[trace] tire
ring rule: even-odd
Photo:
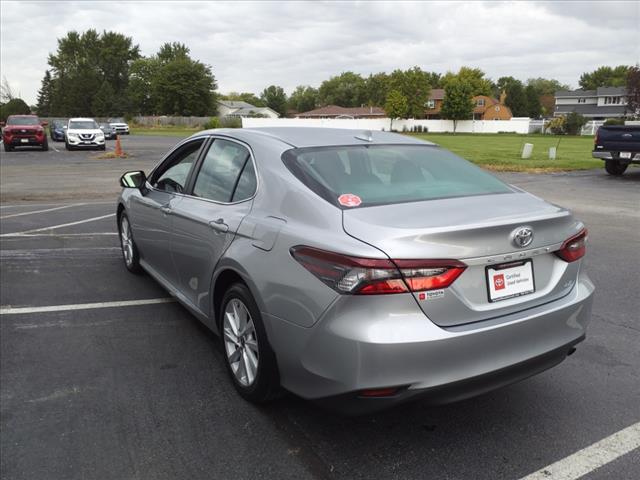
[[[106,147],[105,145],[101,145],[103,146],[99,146],[98,149],[98,150],[105,151]]]
[[[71,151],[72,149],[71,145],[66,141],[65,142],[65,146],[66,150]]]
[[[48,145],[48,141],[46,137],[45,138],[44,143],[42,145],[42,151],[47,151],[49,150]]]
[[[121,248],[123,255],[123,259],[125,266],[131,273],[138,274],[142,272],[142,269],[139,262],[139,252],[135,244],[127,214],[123,212],[120,216],[118,223]]]
[[[616,160],[605,160],[605,170],[609,175],[618,176],[622,175],[626,170],[629,165]]]
[[[227,290],[222,300],[219,315],[220,339],[225,360],[227,371],[238,393],[245,399],[253,403],[264,403],[277,397],[281,393],[278,370],[275,355],[270,347],[260,313],[256,303],[248,288],[244,284],[236,283]]]
[[[12,146],[5,143],[4,144],[4,148],[5,152],[10,152],[14,149],[13,148]]]

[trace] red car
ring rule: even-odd
[[[36,115],[11,115],[7,118],[6,125],[3,121],[0,125],[3,127],[2,132],[2,138],[6,152],[12,151],[15,147],[26,146],[40,146],[44,151],[48,151],[48,142],[46,133],[44,127],[47,123],[41,122]]]

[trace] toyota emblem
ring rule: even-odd
[[[533,232],[532,228],[523,226],[518,228],[512,232],[512,241],[515,246],[519,248],[524,248],[528,246],[532,243],[533,239]]]

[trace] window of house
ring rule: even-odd
[[[499,112],[500,110],[500,106],[495,106],[495,108],[494,108],[496,112]]]
[[[485,99],[481,99],[483,98],[479,99],[478,99],[476,103],[477,106],[484,106],[485,104]]]
[[[605,99],[604,103],[607,104],[620,104],[621,98],[622,97],[616,96],[606,96]]]
[[[426,104],[426,108],[430,109],[434,109],[435,107],[435,100],[427,100]]]
[[[586,99],[584,98],[579,98],[578,101],[578,103],[586,103]]]

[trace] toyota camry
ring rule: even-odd
[[[474,396],[537,374],[563,361],[585,337],[594,289],[582,265],[588,230],[571,212],[508,184],[435,144],[388,132],[308,128],[209,129],[178,143],[151,172],[131,171],[121,177],[123,189],[117,205],[118,225],[125,267],[133,273],[145,271],[218,335],[231,380],[242,397],[254,402],[268,401],[284,390],[347,413],[362,414],[419,398],[434,405]]]

